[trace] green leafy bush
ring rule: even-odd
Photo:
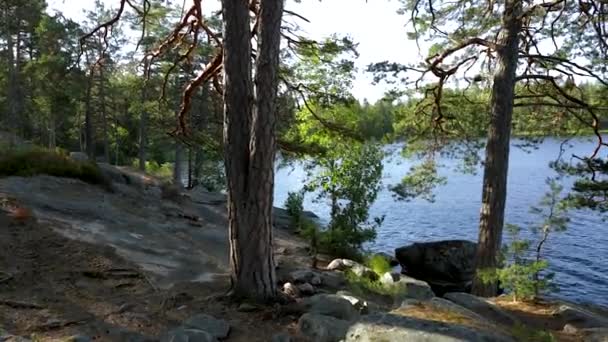
[[[334,256],[361,259],[360,251],[364,243],[376,238],[376,230],[382,223],[384,217],[375,217],[370,222],[369,210],[376,198],[381,186],[383,152],[380,146],[373,144],[363,144],[336,147],[329,153],[313,163],[310,174],[311,178],[306,187],[307,191],[318,193],[315,202],[327,201],[331,208],[330,219],[327,229],[316,232],[319,249]]]
[[[392,270],[392,266],[391,268],[390,263],[384,256],[381,255],[375,254],[367,258],[366,263],[367,266],[380,276]]]
[[[106,178],[100,170],[94,163],[78,161],[72,159],[60,153],[40,148],[29,148],[19,150],[5,151],[0,157],[0,177],[18,176],[27,177],[43,174],[52,176],[78,179],[91,184],[100,185],[108,189],[111,189],[110,181]]]
[[[291,219],[292,228],[299,232],[302,228],[303,214],[304,209],[303,205],[305,194],[301,191],[297,192],[289,192],[286,200],[284,206]]]
[[[369,278],[356,275],[352,272],[348,271],[345,274],[345,278],[348,285],[349,290],[355,295],[364,296],[368,294],[375,294],[384,296],[388,296],[392,298],[398,295],[402,292],[401,288],[394,286],[387,286],[378,280],[373,280]]]

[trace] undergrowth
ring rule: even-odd
[[[31,147],[26,149],[6,150],[0,151],[0,177],[7,177],[14,176],[29,177],[42,174],[51,176],[78,179],[88,183],[101,186],[108,190],[111,190],[111,183],[94,163],[73,160],[66,155],[57,151]]]

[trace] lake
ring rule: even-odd
[[[419,198],[410,202],[396,201],[386,186],[397,184],[415,161],[401,158],[399,145],[386,146],[389,155],[384,161],[383,187],[370,211],[371,217],[385,215],[383,226],[378,230],[377,239],[368,246],[371,250],[393,253],[395,248],[416,242],[450,239],[466,239],[476,241],[481,198],[482,174],[481,170],[475,175],[461,173],[455,169],[459,162],[448,159],[438,159],[443,166],[439,173],[448,178],[448,183],[436,189],[436,199],[433,204]],[[570,212],[571,221],[566,232],[551,234],[544,253],[550,264],[550,270],[556,273],[555,279],[559,289],[555,296],[579,302],[587,302],[608,306],[608,223],[596,212],[586,210]],[[539,221],[538,217],[530,213],[530,207],[537,204],[548,189],[545,179],[556,174],[547,165],[559,154],[561,139],[547,138],[534,150],[512,147],[510,159],[506,222],[519,225],[523,228]],[[282,207],[289,191],[298,191],[306,180],[306,173],[300,165],[278,169],[276,174],[275,205]],[[565,159],[573,155],[589,156],[595,144],[591,139],[577,138],[566,145]],[[305,209],[315,212],[326,223],[329,218],[329,206],[325,203],[313,203],[313,196],[309,194],[305,200]],[[573,180],[565,179],[564,184],[565,192],[571,185]],[[607,156],[604,148],[602,156]]]

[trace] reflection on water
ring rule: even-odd
[[[399,157],[399,147],[394,145],[386,148],[393,153],[385,162],[383,178],[384,187],[371,211],[371,217],[385,215],[385,220],[376,241],[369,246],[372,250],[390,252],[396,248],[413,242],[443,239],[477,239],[478,216],[481,198],[481,171],[474,175],[458,173],[455,169],[457,161],[442,159],[441,175],[448,177],[448,184],[436,190],[436,200],[433,204],[422,200],[407,202],[395,201],[386,186],[399,182],[413,162]],[[571,213],[571,221],[567,231],[550,236],[545,252],[550,262],[551,270],[555,272],[560,291],[557,295],[571,300],[608,305],[608,225],[596,212],[579,211]],[[531,205],[536,205],[548,188],[544,180],[554,174],[547,164],[558,156],[561,140],[547,139],[533,151],[512,148],[510,162],[506,222],[525,226],[538,221],[529,211]],[[282,168],[277,173],[275,191],[275,205],[282,206],[287,196],[287,192],[299,190],[305,180],[306,173],[300,166],[293,168]],[[581,156],[590,155],[595,143],[588,139],[578,139],[566,147],[565,159],[574,154]],[[314,212],[326,221],[329,216],[329,207],[324,203],[314,203],[311,196],[307,196],[304,208]],[[564,187],[568,189],[572,181],[565,180]]]

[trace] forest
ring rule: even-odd
[[[571,296],[560,297],[555,288],[576,285],[561,279],[561,260],[551,248],[566,249],[563,235],[585,245],[589,236],[569,227],[588,224],[589,234],[603,235],[608,205],[608,3],[600,0],[456,0],[399,0],[396,14],[403,22],[403,37],[420,47],[417,63],[380,59],[359,71],[355,64],[361,53],[356,38],[330,33],[322,39],[311,39],[301,25],[318,25],[292,9],[295,0],[221,0],[219,11],[210,11],[206,0],[99,0],[77,20],[51,10],[45,0],[0,0],[0,214],[0,225],[5,225],[6,260],[0,263],[0,317],[13,315],[1,308],[38,305],[1,298],[19,287],[10,283],[22,280],[13,246],[20,246],[12,229],[43,226],[68,239],[114,246],[119,257],[138,265],[137,280],[164,299],[154,321],[164,328],[181,316],[167,316],[167,298],[177,299],[159,290],[162,277],[144,266],[153,256],[140,257],[89,229],[107,213],[104,205],[133,198],[105,228],[136,235],[131,226],[154,224],[153,214],[167,211],[167,220],[190,220],[192,225],[213,225],[222,237],[217,287],[228,289],[228,302],[214,298],[212,307],[230,307],[243,316],[242,305],[283,317],[280,326],[289,326],[289,314],[277,313],[273,303],[289,307],[301,302],[304,307],[337,306],[335,295],[303,287],[324,286],[328,272],[338,270],[349,291],[365,298],[398,298],[400,309],[379,301],[393,310],[409,310],[403,299],[427,300],[428,291],[483,317],[487,312],[459,297],[462,292],[478,301],[507,295],[514,302],[540,305],[541,299],[577,300]],[[440,206],[453,196],[445,186],[465,175],[476,175],[481,190],[475,196],[475,241],[423,239],[394,251],[380,250],[388,220],[407,220],[412,204],[429,203]],[[490,324],[509,325],[507,335],[521,341],[586,340],[608,337],[608,308],[571,307],[540,327],[527,327],[522,317],[501,316]],[[324,309],[295,318],[297,331],[288,330],[285,341],[298,341],[301,336],[317,341],[371,341],[375,335],[391,340],[417,340],[405,332],[383,331],[375,325]],[[160,340],[211,341],[229,336],[186,325]],[[538,160],[523,170],[532,177],[540,171],[547,182],[524,189],[510,184],[518,176],[521,150]],[[370,102],[353,94],[353,85],[362,72],[374,78],[371,86],[389,88],[381,98]],[[542,190],[528,196],[542,198],[512,225],[509,206],[522,192]],[[76,179],[101,190],[78,190],[68,183],[50,193],[53,182],[39,175]],[[301,171],[297,189],[277,187],[285,169]],[[38,328],[44,338],[79,325],[67,320],[59,326]],[[5,327],[0,321],[0,338],[11,329],[23,334],[32,332],[16,318]],[[277,249],[287,250],[277,238],[304,244],[300,252],[277,256]],[[576,258],[606,260],[608,252],[600,243],[593,253]],[[102,199],[98,209],[77,214],[89,197]],[[483,340],[485,335],[466,335],[460,330],[449,336],[455,340]],[[221,195],[221,222],[207,213]],[[597,287],[608,290],[605,269],[598,268]],[[309,212],[311,202],[328,210],[320,218]],[[59,222],[69,222],[77,233],[61,233]],[[377,209],[387,199],[402,212]],[[589,296],[577,301],[590,305],[608,305]],[[105,282],[118,276],[105,271],[94,274]],[[245,316],[234,320],[257,323],[259,316]],[[431,312],[452,310],[425,302]],[[400,180],[387,183],[388,167]],[[151,328],[141,333],[159,337],[161,332]],[[200,253],[216,254],[212,247],[200,247]],[[185,230],[189,240],[198,241],[198,234]],[[142,184],[135,194],[122,188]],[[242,326],[232,336],[249,336]],[[401,159],[405,165],[391,166],[391,158]],[[264,326],[264,334],[276,333],[276,327]],[[567,144],[585,148],[568,153]],[[138,340],[121,335],[107,340]],[[307,260],[306,267],[296,263],[296,256]],[[545,153],[548,142],[557,148]],[[289,238],[278,226],[285,224]],[[397,146],[396,157],[387,151]]]

